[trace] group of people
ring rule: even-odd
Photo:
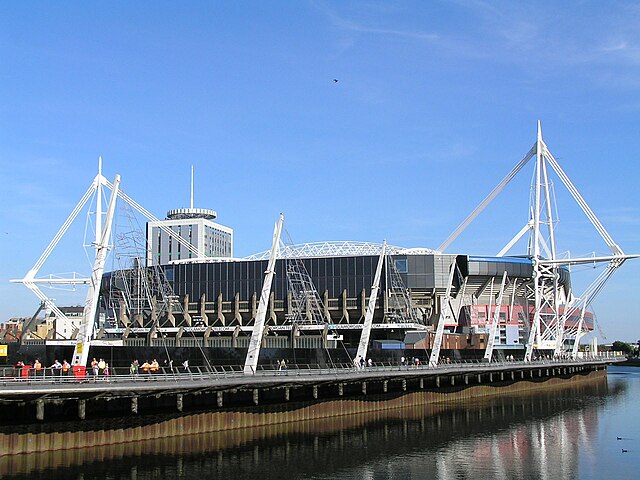
[[[41,376],[45,377],[52,376],[69,376],[75,372],[70,363],[65,359],[61,362],[56,358],[54,362],[48,369],[37,357],[31,365],[27,365],[21,360],[14,365],[16,377]],[[141,366],[136,358],[130,365],[130,374],[136,374],[140,372],[152,374],[159,373],[161,370],[158,360],[154,358],[150,363],[147,359]],[[111,371],[108,362],[103,358],[98,359],[94,357],[89,364],[88,369],[92,374],[95,379],[111,375]],[[164,360],[165,371],[174,372],[173,360]],[[182,362],[182,366],[185,372],[190,372],[189,363],[188,359]],[[279,369],[287,369],[285,359],[278,363]],[[82,375],[84,378],[84,369]]]
[[[33,365],[27,365],[21,360],[17,362],[14,368],[16,369],[16,376],[24,376],[22,372],[26,369],[26,375],[45,376],[51,375],[56,376],[66,376],[71,374],[72,367],[65,358],[62,363],[57,358],[49,368],[46,368],[38,358],[33,361]],[[50,373],[46,373],[47,370]]]
[[[71,366],[65,358],[61,364],[57,358],[51,367],[51,368],[55,375],[60,376],[68,376],[71,372]]]
[[[137,359],[134,359],[130,365],[130,374],[133,375],[137,374],[141,372],[147,374],[155,374],[160,372],[161,368],[158,360],[154,358],[150,363],[147,359],[141,366]],[[164,368],[170,372],[174,372],[173,361],[172,359],[164,361]],[[181,363],[185,372],[190,372],[188,359]]]
[[[354,366],[357,368],[364,369],[366,366],[371,367],[373,366],[373,362],[371,358],[370,358],[366,361],[360,354],[357,359],[354,360]]]
[[[101,375],[106,376],[110,375],[109,364],[101,357],[99,361],[94,357],[90,364],[93,374],[96,378]]]
[[[404,366],[412,365],[418,367],[421,363],[420,359],[418,357],[414,357],[411,359],[405,358],[403,355],[400,360],[400,365]]]

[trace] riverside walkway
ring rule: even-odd
[[[157,373],[120,374],[116,369],[111,376],[94,375],[90,372],[84,377],[53,375],[49,368],[37,375],[22,376],[6,375],[14,369],[5,369],[5,374],[0,380],[0,406],[17,403],[35,405],[37,419],[44,419],[44,405],[73,401],[79,402],[78,417],[84,418],[85,401],[124,399],[131,401],[130,413],[138,413],[138,398],[151,397],[171,397],[178,410],[182,411],[184,397],[205,394],[215,395],[218,408],[227,403],[237,404],[248,397],[248,403],[259,404],[261,399],[273,402],[275,392],[281,392],[278,397],[289,402],[291,390],[305,391],[304,397],[317,399],[321,390],[323,396],[342,396],[348,393],[367,394],[367,384],[371,393],[386,393],[393,390],[404,391],[413,388],[463,386],[473,384],[542,379],[548,377],[569,376],[582,372],[603,369],[608,365],[625,361],[625,357],[604,355],[578,359],[541,359],[530,362],[521,361],[444,363],[437,366],[377,364],[360,368],[345,364],[324,368],[308,365],[290,365],[285,369],[260,369],[253,374],[244,374],[240,366],[221,366],[162,369]]]

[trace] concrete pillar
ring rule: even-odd
[[[131,398],[131,413],[133,414],[137,414],[138,412],[138,398],[139,397],[135,396]]]
[[[525,379],[524,378],[525,375],[523,370],[520,371],[521,379]]]
[[[318,398],[318,388],[317,386],[313,386],[313,398],[316,399]]]
[[[493,373],[489,373],[489,382],[492,383],[493,381]]]
[[[285,401],[289,401],[290,399],[290,389],[289,387],[285,387],[284,390],[284,395]]]
[[[339,396],[343,396],[344,394],[344,385],[343,383],[339,383],[338,386],[338,392]]]
[[[383,392],[386,393],[388,392],[388,381],[386,380],[384,381],[383,382]]]
[[[455,384],[455,376],[452,375],[450,378],[451,387],[452,386],[456,385]]]
[[[367,392],[367,386],[366,382],[362,382],[362,392],[365,396]]]
[[[254,389],[253,392],[253,403],[256,405],[258,405],[259,397],[259,393],[258,389]]]
[[[423,389],[424,387],[424,380],[425,379],[421,378],[420,377],[419,384],[420,389]]]
[[[468,375],[464,375],[464,384],[467,385],[469,384],[469,377]]]
[[[511,374],[511,378],[514,382],[515,378],[515,371],[512,371]]]
[[[78,401],[78,418],[82,420],[84,420],[86,416],[86,401],[82,399]]]
[[[223,393],[224,392],[221,391],[217,392],[217,405],[218,407],[222,407],[223,405]]]
[[[405,379],[403,379],[402,382],[402,390],[405,391],[407,390],[407,383]]]
[[[550,376],[549,369],[546,369],[546,376]]]
[[[177,394],[176,397],[176,406],[178,411],[181,412],[183,411],[183,395],[181,394]]]
[[[541,377],[542,377],[542,369],[539,369],[538,372],[539,372],[538,376]]]
[[[36,401],[36,416],[37,420],[42,421],[44,420],[44,409],[45,403],[44,405],[44,400],[40,399]]]
[[[437,376],[436,375],[435,382],[436,387],[440,387],[440,378],[441,377]]]
[[[534,378],[534,374],[533,370],[528,371],[530,372],[530,378],[534,379],[532,378]]]
[[[482,383],[482,378],[481,374],[478,374],[477,377],[477,383],[480,384]]]

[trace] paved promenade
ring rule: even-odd
[[[289,365],[286,370],[260,369],[253,374],[244,374],[240,366],[191,367],[187,372],[184,368],[163,369],[158,373],[118,374],[93,376],[89,371],[84,378],[78,378],[71,374],[66,376],[53,375],[50,370],[24,378],[10,375],[0,378],[0,402],[39,398],[53,400],[57,398],[65,399],[100,396],[105,397],[123,397],[161,392],[184,393],[206,390],[255,389],[356,382],[379,381],[444,376],[460,376],[519,371],[524,372],[543,369],[548,370],[574,369],[580,367],[595,367],[624,362],[627,358],[619,356],[599,356],[575,360],[563,359],[552,360],[545,359],[528,362],[515,361],[484,363],[480,362],[444,363],[434,367],[427,365],[402,365],[376,364],[362,368],[355,368],[350,365],[340,365],[329,368],[321,368],[308,365]]]

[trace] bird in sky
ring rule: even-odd
[[[333,79],[334,83],[338,83],[338,79],[334,79],[336,78]]]

